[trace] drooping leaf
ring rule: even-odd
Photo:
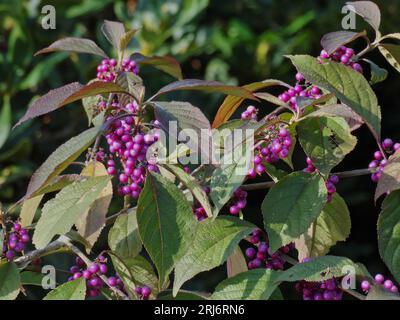
[[[119,22],[106,20],[103,22],[101,29],[102,32],[110,43],[118,50],[120,50],[120,42],[125,33],[125,29],[123,24]]]
[[[384,194],[392,192],[392,191],[400,189],[400,152],[397,152],[391,156],[388,160],[388,162],[383,171],[378,183],[375,194],[375,201]]]
[[[400,47],[399,45],[389,44],[382,44],[377,48],[379,49],[381,53],[392,66],[399,72],[400,72]]]
[[[42,300],[85,300],[86,292],[86,281],[83,277],[78,279],[64,283],[48,293]]]
[[[218,127],[222,124],[229,120],[230,118],[241,104],[244,101],[245,97],[240,97],[232,95],[228,95],[223,102],[221,106],[220,106],[212,124],[212,128]],[[270,79],[272,80],[266,80],[261,82],[257,82],[253,83],[243,86],[243,88],[251,92],[254,92],[270,86],[279,86],[290,87],[285,83],[278,80]]]
[[[362,59],[370,65],[371,73],[371,78],[370,83],[373,84],[379,83],[384,81],[386,80],[388,75],[388,71],[385,69],[381,68],[376,64],[370,60],[366,59]]]
[[[139,234],[137,222],[136,211],[135,209],[131,209],[126,213],[120,215],[115,222],[108,235],[108,241],[110,249],[117,255],[122,259],[133,258],[139,254],[142,247],[142,243]]]
[[[157,56],[147,57],[139,53],[134,53],[131,57],[134,61],[141,65],[149,65],[154,67],[180,80],[183,78],[181,68],[178,62],[173,58],[169,56]]]
[[[228,278],[234,277],[235,276],[240,273],[248,271],[247,263],[242,251],[241,250],[239,246],[237,246],[233,253],[228,257],[227,264],[227,272]]]
[[[351,225],[350,214],[345,201],[336,193],[335,193],[332,200],[326,204],[317,220],[313,222],[308,231],[295,241],[296,247],[299,253],[298,259],[301,261],[306,258],[312,258],[318,256],[322,256],[328,253],[331,247],[340,241],[345,241],[350,234]]]
[[[246,98],[246,99],[257,100],[250,91],[242,88],[230,85],[226,85],[216,81],[209,81],[193,79],[184,79],[186,80],[177,81],[169,84],[160,89],[152,98],[151,100],[153,100],[157,97],[163,94],[175,91],[184,90],[191,90],[200,91],[215,92]]]
[[[99,133],[101,128],[95,127],[85,131],[77,136],[72,138],[57,148],[35,172],[32,176],[28,186],[26,196],[25,194],[25,199],[27,199],[36,194],[34,193],[48,184],[72,162],[85,150],[89,147]]]
[[[41,194],[41,195],[36,196],[29,199],[25,200],[22,206],[20,214],[21,224],[22,227],[26,227],[32,224],[33,221],[37,210],[42,199],[44,195],[45,194]]]
[[[0,300],[13,300],[19,295],[21,283],[20,278],[20,274],[18,269],[15,263],[11,262],[7,262],[3,261],[4,262],[0,262]]]
[[[89,252],[97,240],[106,222],[106,217],[113,193],[112,183],[110,180],[104,189],[100,193],[95,201],[91,205],[88,211],[80,215],[75,222],[78,232],[91,246],[86,249]],[[107,170],[101,162],[96,161],[88,163],[81,173],[82,176],[87,177],[93,177],[108,176]]]
[[[158,271],[160,282],[160,286],[165,283],[169,274],[176,263],[184,254],[187,249],[194,234],[197,223],[190,207],[183,194],[176,186],[163,177],[157,174],[148,173],[146,180],[145,186],[138,200],[137,217],[139,232],[144,245]]]
[[[331,61],[320,64],[317,59],[310,56],[302,55],[296,56],[288,56],[301,74],[309,81],[318,86],[334,94],[345,104],[354,110],[357,114],[361,116],[368,125],[377,140],[380,138],[381,124],[381,113],[376,96],[366,79],[359,73],[348,67],[336,62]]]
[[[317,174],[308,174],[304,172],[294,172],[281,180],[271,188],[262,204],[262,211],[264,219],[264,223],[269,239],[271,252],[275,252],[281,247],[288,244],[296,239],[308,230],[312,222],[316,220],[325,204],[327,197],[327,192],[324,180]]]
[[[190,191],[196,199],[205,210],[208,216],[212,216],[212,209],[207,195],[201,186],[194,177],[184,171],[184,170],[177,166],[165,164],[166,168],[172,172]]]
[[[11,106],[9,96],[5,95],[3,99],[3,103],[0,114],[0,150],[5,143],[9,135],[9,134],[11,127],[12,116],[11,115]]]
[[[359,15],[377,31],[378,31],[380,26],[381,20],[381,15],[379,7],[373,2],[371,1],[357,1],[355,2],[347,2],[346,4],[349,9]]]
[[[278,285],[276,281],[281,272],[268,269],[256,269],[240,273],[234,277],[226,279],[219,284],[210,298],[216,300],[268,300],[273,293],[277,289]]]
[[[224,263],[233,252],[241,240],[257,227],[249,223],[233,217],[219,217],[214,220],[210,219],[206,219],[198,223],[198,227],[194,236],[190,241],[189,249],[176,265],[173,291],[174,297],[182,285],[187,281],[196,275],[201,272],[210,270]]]
[[[335,117],[328,117],[322,116],[320,117],[308,117],[299,122],[297,129],[299,141],[307,156],[312,160],[314,165],[322,174],[326,175],[337,165],[343,160],[345,156],[351,152],[355,147],[357,143],[357,138],[351,134],[350,129],[347,123],[343,118]]]
[[[335,104],[329,105],[324,106],[308,115],[309,117],[318,116],[324,116],[341,117],[345,119],[349,126],[351,131],[353,131],[357,129],[364,123],[362,118],[350,108],[348,106],[341,104]]]
[[[382,211],[379,217],[377,226],[379,251],[383,260],[397,281],[400,281],[400,191],[398,190],[391,193],[384,201],[382,205]]]
[[[341,31],[336,31],[338,32],[332,32],[324,35],[322,39],[321,40],[321,44],[324,49],[330,54],[331,54],[335,51],[340,47],[349,43],[361,37],[366,36],[366,32],[365,31],[361,32]]]
[[[56,235],[62,235],[69,231],[80,215],[85,213],[93,202],[97,199],[99,195],[109,182],[110,178],[109,176],[88,178],[87,180],[75,183],[68,186],[61,190],[56,196],[45,204],[42,210],[42,214],[36,226],[33,238],[33,242],[38,249],[44,248],[52,239]]]
[[[106,53],[99,47],[98,47],[96,43],[89,39],[77,38],[72,37],[68,37],[63,39],[58,40],[53,43],[48,47],[41,50],[35,53],[35,56],[40,54],[52,52],[57,51],[65,51],[92,54],[107,58]]]
[[[303,279],[308,281],[315,282],[325,281],[334,277],[340,277],[346,275],[351,267],[353,268],[357,275],[363,275],[361,268],[352,261],[346,257],[332,256],[326,256],[316,257],[307,262],[299,263],[281,273],[277,280],[283,282],[295,282]]]

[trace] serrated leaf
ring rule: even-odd
[[[75,280],[64,283],[48,293],[42,300],[85,300],[86,294],[86,281],[83,277]]]
[[[389,44],[382,44],[378,46],[378,48],[381,53],[392,66],[399,72],[400,72],[400,47],[399,45]]]
[[[312,222],[316,220],[325,204],[327,197],[327,192],[324,180],[317,174],[308,174],[304,172],[294,172],[281,180],[270,189],[262,204],[262,211],[264,219],[264,223],[269,239],[271,252],[275,252],[281,247],[290,243],[307,231]]]
[[[41,195],[36,196],[29,199],[25,200],[22,206],[20,214],[21,224],[22,227],[26,227],[32,224],[33,221],[37,210],[42,199],[44,195],[45,194],[41,194]]]
[[[240,273],[248,271],[247,263],[242,251],[241,250],[239,246],[237,246],[233,253],[228,257],[227,264],[227,272],[228,278],[234,277],[235,276]]]
[[[177,166],[166,164],[165,163],[165,167],[175,175],[190,191],[196,199],[205,210],[208,216],[212,216],[212,209],[207,195],[201,186],[194,177],[184,171],[184,170]]]
[[[354,268],[357,275],[363,275],[360,268],[356,264],[346,257],[332,256],[313,257],[310,262],[298,263],[280,274],[277,281],[282,282],[295,282],[300,280],[304,280],[314,282],[320,282],[336,277],[340,277],[346,275],[349,269],[350,268]]]
[[[400,191],[398,190],[391,193],[384,201],[382,205],[382,210],[378,220],[377,228],[378,234],[378,244],[381,257],[397,281],[400,281]]]
[[[345,119],[349,126],[351,131],[353,131],[357,129],[364,123],[361,117],[350,108],[348,106],[341,104],[334,104],[330,105],[324,106],[308,115],[307,117],[322,116],[326,116],[341,117]]]
[[[9,134],[11,127],[12,116],[11,115],[11,106],[9,96],[5,95],[3,99],[3,103],[0,114],[0,150],[5,143],[9,135]]]
[[[366,300],[400,300],[400,296],[397,294],[392,293],[387,290],[382,286],[378,285],[374,285],[369,291],[366,297]]]
[[[140,235],[144,245],[158,271],[161,286],[165,283],[176,262],[184,255],[194,234],[197,223],[190,207],[183,194],[176,186],[160,175],[149,172],[146,179],[145,186],[138,200],[137,215],[137,219]]]
[[[310,82],[332,93],[345,104],[354,110],[357,114],[361,116],[368,125],[377,140],[380,138],[381,124],[381,113],[376,96],[366,79],[359,73],[348,67],[336,62],[331,61],[320,64],[318,60],[310,56],[302,55],[296,56],[288,56],[301,74]]]
[[[235,275],[235,277],[229,278],[221,282],[216,288],[211,297],[212,300],[268,300],[279,285],[276,281],[281,272],[268,269],[255,269]]]
[[[245,97],[240,97],[232,95],[228,95],[225,99],[222,104],[219,108],[213,122],[212,128],[220,127],[219,126],[229,120],[230,118],[241,104],[244,101]],[[279,86],[290,87],[285,83],[278,80],[270,79],[272,80],[266,80],[261,82],[257,82],[246,85],[241,87],[251,92],[254,92],[270,86]]]
[[[328,117],[323,116],[319,117],[314,117],[306,118],[299,122],[297,126],[297,130],[299,141],[307,156],[311,158],[315,167],[324,175],[328,175],[332,168],[339,164],[355,147],[357,143],[357,138],[353,136],[347,123],[343,118],[335,117]]]
[[[52,239],[56,235],[62,235],[69,231],[79,216],[87,211],[92,203],[96,200],[101,192],[106,186],[110,180],[109,176],[88,178],[87,180],[75,183],[68,186],[61,190],[56,196],[56,197],[48,201],[43,207],[41,216],[36,226],[33,238],[33,242],[38,249],[44,248]]]
[[[212,92],[216,92],[224,94],[231,95],[253,100],[257,100],[251,92],[243,88],[230,85],[226,85],[222,83],[215,81],[209,81],[193,79],[186,79],[184,80],[178,81],[171,83],[166,86],[162,87],[151,99],[152,100],[161,95],[167,93],[182,90],[190,90]]]
[[[100,96],[91,96],[82,99],[82,104],[84,108],[86,114],[88,118],[88,125],[90,126],[91,122],[92,123],[94,116],[97,112],[98,107],[98,103],[100,99]]]
[[[298,260],[301,261],[306,258],[312,258],[318,256],[322,256],[328,253],[331,247],[340,241],[345,241],[350,234],[351,224],[350,213],[344,200],[336,193],[335,193],[332,200],[326,204],[317,220],[313,222],[308,231],[295,241],[296,248],[299,253]]]
[[[116,80],[116,84],[120,86],[122,88],[132,96],[138,101],[142,101],[144,94],[145,89],[143,85],[143,80],[138,76],[131,72],[121,72],[118,76]],[[128,99],[131,97],[123,96],[121,97],[120,98],[120,103],[125,104],[129,103]]]
[[[39,195],[53,192],[58,191],[70,184],[74,182],[76,182],[84,180],[86,178],[76,174],[64,174],[66,175],[61,175],[56,177],[47,184],[35,192],[35,195]]]
[[[338,31],[336,32],[332,32],[324,35],[321,40],[321,44],[324,49],[330,54],[331,54],[335,51],[340,47],[349,43],[361,37],[367,36],[365,31],[361,32],[342,31]]]
[[[78,232],[90,245],[87,249],[88,253],[90,251],[100,235],[101,232],[105,225],[109,206],[112,200],[113,192],[112,182],[110,180],[105,187],[100,193],[95,201],[90,205],[90,209],[86,212],[80,215],[75,222]],[[80,174],[85,177],[93,177],[108,176],[107,170],[102,163],[97,161],[88,163]]]
[[[371,1],[358,1],[354,2],[347,2],[346,4],[348,8],[360,16],[368,23],[377,31],[378,31],[380,26],[381,20],[381,15],[379,7],[373,2]]]
[[[377,201],[379,197],[386,193],[389,193],[395,190],[400,189],[400,151],[398,151],[389,158],[388,162],[383,171],[378,183],[375,194],[375,201]]]
[[[102,32],[110,43],[118,50],[120,50],[120,42],[125,33],[125,29],[123,24],[119,22],[113,21],[105,20],[101,27]]]
[[[86,130],[77,136],[72,138],[57,148],[35,172],[32,176],[27,189],[27,192],[24,198],[27,199],[35,195],[35,192],[47,185],[85,150],[90,146],[100,132],[100,128],[96,127]]]
[[[257,227],[249,223],[233,217],[225,217],[219,217],[214,220],[210,219],[206,219],[198,223],[198,227],[194,236],[190,241],[190,246],[185,254],[175,266],[175,275],[173,289],[174,297],[182,285],[187,281],[196,275],[201,272],[210,270],[224,263],[233,252],[241,240]]]
[[[134,53],[131,57],[135,62],[141,65],[149,65],[154,67],[180,80],[183,78],[181,68],[178,62],[173,58],[169,56],[157,56],[147,57],[139,53]]]
[[[388,71],[385,69],[381,68],[376,64],[370,60],[366,59],[363,59],[363,61],[365,61],[370,65],[371,71],[371,81],[370,79],[371,84],[374,84],[382,82],[386,80],[388,75]]]
[[[118,217],[110,231],[108,235],[108,241],[110,249],[117,255],[122,259],[133,258],[139,254],[142,247],[142,243],[139,234],[137,222],[136,211],[135,209],[130,209],[126,214],[122,214]]]
[[[40,54],[52,52],[57,51],[65,51],[91,54],[98,55],[102,57],[107,58],[106,53],[93,41],[89,39],[77,38],[72,37],[68,37],[63,39],[58,40],[53,43],[48,47],[41,50],[35,53],[35,56]]]
[[[20,291],[20,286],[21,284],[19,271],[15,263],[11,262],[6,262],[2,261],[4,262],[0,262],[0,300],[14,300],[18,295]]]

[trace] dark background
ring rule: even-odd
[[[0,0],[0,96],[2,105],[11,97],[12,125],[22,116],[32,99],[52,89],[74,81],[85,83],[95,76],[95,69],[101,58],[93,56],[59,53],[33,57],[33,53],[64,36],[80,36],[94,40],[111,55],[111,47],[99,31],[103,19],[123,21],[127,28],[142,28],[129,49],[138,50],[147,55],[172,55],[181,63],[185,78],[198,78],[240,85],[269,78],[274,78],[293,83],[295,71],[289,61],[284,58],[284,54],[306,54],[317,55],[321,49],[319,43],[323,34],[341,29],[341,9],[346,1],[284,0],[198,0],[168,0],[164,1],[148,0],[109,1],[83,0],[36,1]],[[86,128],[87,120],[81,104],[73,104],[21,126],[11,133],[4,146],[0,148],[0,201],[5,209],[24,194],[31,174],[48,156],[59,145]],[[379,257],[377,249],[376,223],[381,203],[373,204],[374,185],[368,176],[340,181],[338,191],[348,202],[352,219],[352,235],[345,244],[339,244],[332,250],[332,254],[343,255],[365,264],[372,273],[387,272]],[[398,114],[400,75],[375,51],[367,57],[390,71],[389,78],[384,82],[374,87],[382,107],[383,121],[383,135],[399,141],[398,123],[400,119]],[[359,142],[357,149],[336,169],[336,171],[366,168],[376,148],[372,135],[364,127],[356,132]],[[221,95],[192,93],[171,94],[170,98],[187,99],[199,107],[212,119],[223,98]],[[398,18],[400,13],[399,0],[376,1],[382,10],[382,33],[399,32]],[[140,72],[146,83],[148,95],[174,79],[152,69],[145,68]],[[57,15],[56,30],[42,30],[41,25],[41,7],[47,3],[55,6]],[[249,196],[249,204],[244,213],[247,218],[259,222],[261,201],[266,191],[258,191]],[[208,290],[221,280],[224,270],[200,278],[191,286],[197,289]],[[295,155],[296,170],[301,170],[305,165],[304,155],[298,150]],[[58,256],[53,259],[59,264],[61,269],[67,269],[71,258]],[[373,33],[368,26],[358,18],[356,27],[359,31],[367,29],[372,39]],[[358,51],[364,47],[361,40],[353,45]],[[272,111],[271,106],[260,105],[262,112]],[[118,211],[118,202],[111,207],[111,213]],[[99,243],[99,249],[106,244],[104,240]]]

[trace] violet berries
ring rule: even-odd
[[[9,261],[13,261],[16,255],[17,254],[22,253],[25,249],[26,244],[30,241],[30,237],[26,229],[22,228],[20,224],[16,222],[13,224],[12,229],[9,233],[5,233],[5,236],[3,244],[3,248],[2,252],[4,257]]]

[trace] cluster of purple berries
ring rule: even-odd
[[[292,88],[284,92],[280,95],[278,97],[281,101],[286,103],[290,106],[292,110],[297,111],[299,108],[297,102],[298,97],[302,97],[312,99],[317,99],[321,98],[322,94],[321,90],[316,86],[311,87],[306,82],[302,74],[298,73],[296,75],[297,84]]]
[[[114,59],[103,59],[101,63],[97,68],[97,78],[105,82],[111,82],[115,80],[117,76],[118,70],[117,63],[116,59],[112,58]],[[138,73],[138,69],[137,65],[134,60],[132,60],[128,58],[127,58],[125,59],[124,59],[121,66],[123,71],[127,72],[131,72],[137,75]]]
[[[253,179],[259,174],[263,174],[266,169],[264,162],[271,164],[277,162],[281,159],[287,158],[289,155],[289,151],[292,145],[292,140],[291,135],[287,128],[279,126],[271,125],[266,128],[263,138],[264,142],[256,148],[255,156],[253,161],[254,163],[254,168],[250,169],[248,173],[248,178]]]
[[[329,55],[327,51],[323,50],[321,52],[319,57],[321,62],[328,59],[338,62],[339,62],[344,65],[349,66],[359,73],[363,73],[363,69],[361,65],[355,61],[354,61],[356,56],[354,50],[350,48],[344,46],[339,47],[335,52],[330,55]]]
[[[384,276],[381,274],[377,274],[374,278],[375,285],[383,285],[383,286],[387,291],[392,293],[397,294],[399,291],[398,287],[390,280],[385,280]],[[361,289],[367,294],[372,287],[374,285],[372,284],[367,280],[365,280],[361,282]]]
[[[248,106],[248,107],[241,115],[241,119],[244,120],[257,120],[258,109],[253,106]]]
[[[135,291],[142,300],[148,300],[148,299],[151,294],[151,288],[150,288],[146,286],[142,286],[144,287],[137,287],[136,286]]]
[[[285,262],[281,254],[288,254],[290,250],[294,248],[294,244],[290,244],[281,248],[275,253],[271,253],[270,250],[267,239],[261,239],[264,238],[261,230],[257,229],[258,230],[254,230],[250,238],[250,242],[257,248],[251,247],[247,248],[245,252],[246,257],[250,259],[248,263],[248,268],[251,269],[264,268],[276,270],[283,270]]]
[[[88,268],[86,264],[79,256],[75,260],[75,264],[70,269],[72,276],[68,278],[68,281],[72,281],[83,277],[86,281],[87,291],[87,297],[97,297],[100,293],[101,289],[104,287],[104,283],[100,276],[106,274],[108,269],[106,263],[106,258],[100,255]],[[123,284],[119,277],[110,277],[108,280],[110,286],[117,287],[123,291]]]
[[[20,223],[14,223],[11,231],[5,234],[5,238],[3,244],[3,250],[2,252],[4,257],[9,261],[13,261],[17,253],[22,253],[25,249],[26,244],[30,241],[30,237],[27,230],[21,227]]]
[[[335,278],[320,282],[309,282],[304,280],[296,283],[295,287],[298,292],[303,295],[303,300],[327,300],[325,301],[334,300],[342,300],[343,293],[339,286],[339,281]]]
[[[233,197],[230,203],[229,212],[232,215],[237,216],[241,210],[245,208],[247,203],[247,192],[239,188],[234,192]]]
[[[400,149],[400,143],[394,143],[392,139],[386,138],[381,144],[383,151],[384,149],[385,155],[379,150],[374,153],[374,159],[369,165],[369,170],[370,168],[373,172],[371,176],[372,181],[377,183],[380,179],[383,171],[388,162],[387,157],[396,152]]]

